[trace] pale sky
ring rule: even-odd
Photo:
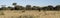
[[[26,5],[30,5],[34,6],[32,5],[40,6],[51,5],[55,6],[56,5],[60,5],[60,0],[0,0],[0,5],[4,5],[11,6],[13,2],[14,3],[15,2],[19,5],[25,6]]]

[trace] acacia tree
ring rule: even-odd
[[[6,5],[0,5],[3,7],[0,9],[5,10],[6,10]]]
[[[14,10],[14,7],[8,6],[8,10]]]
[[[26,5],[26,10],[31,10],[31,5]]]
[[[56,5],[55,10],[60,10],[60,5]]]
[[[15,8],[15,10],[19,10],[20,6],[18,5],[16,5]]]
[[[48,9],[51,10],[53,10],[54,7],[52,5],[48,5]]]
[[[33,10],[38,10],[40,7],[33,6],[32,9]]]
[[[22,10],[25,8],[22,6],[21,5],[19,9]]]
[[[17,10],[21,10],[25,8],[19,5],[16,4],[18,3],[13,3],[14,7],[15,5],[14,9]]]
[[[43,9],[44,11],[49,9],[47,6],[46,7],[42,7],[42,11]]]
[[[33,5],[32,10],[36,10],[37,9],[35,5],[34,7]]]
[[[11,4],[14,5],[14,6],[18,4],[16,3]]]
[[[17,5],[15,6],[15,10],[23,10],[24,8],[24,7]]]

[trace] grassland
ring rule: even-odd
[[[60,18],[60,11],[40,11],[40,12],[37,10],[25,10],[23,13],[23,10],[1,10],[0,13],[0,18]]]

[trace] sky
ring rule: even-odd
[[[41,6],[51,5],[55,6],[56,5],[60,5],[60,0],[0,0],[0,5],[4,5],[11,6],[13,2],[14,3],[17,3],[17,5],[22,5],[23,6],[30,5],[35,6],[33,5],[39,6],[43,7]]]

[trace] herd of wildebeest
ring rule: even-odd
[[[13,3],[13,6],[15,7],[9,7],[11,6],[6,7],[5,8],[3,4],[2,6],[4,7],[0,8],[0,10],[40,10],[38,11],[43,10],[51,10],[56,11],[60,10],[60,5],[56,5],[56,7],[54,7],[51,5],[50,5],[43,7],[35,6],[31,7],[31,5],[26,5],[26,7],[20,6],[22,5],[17,5],[17,3]]]

